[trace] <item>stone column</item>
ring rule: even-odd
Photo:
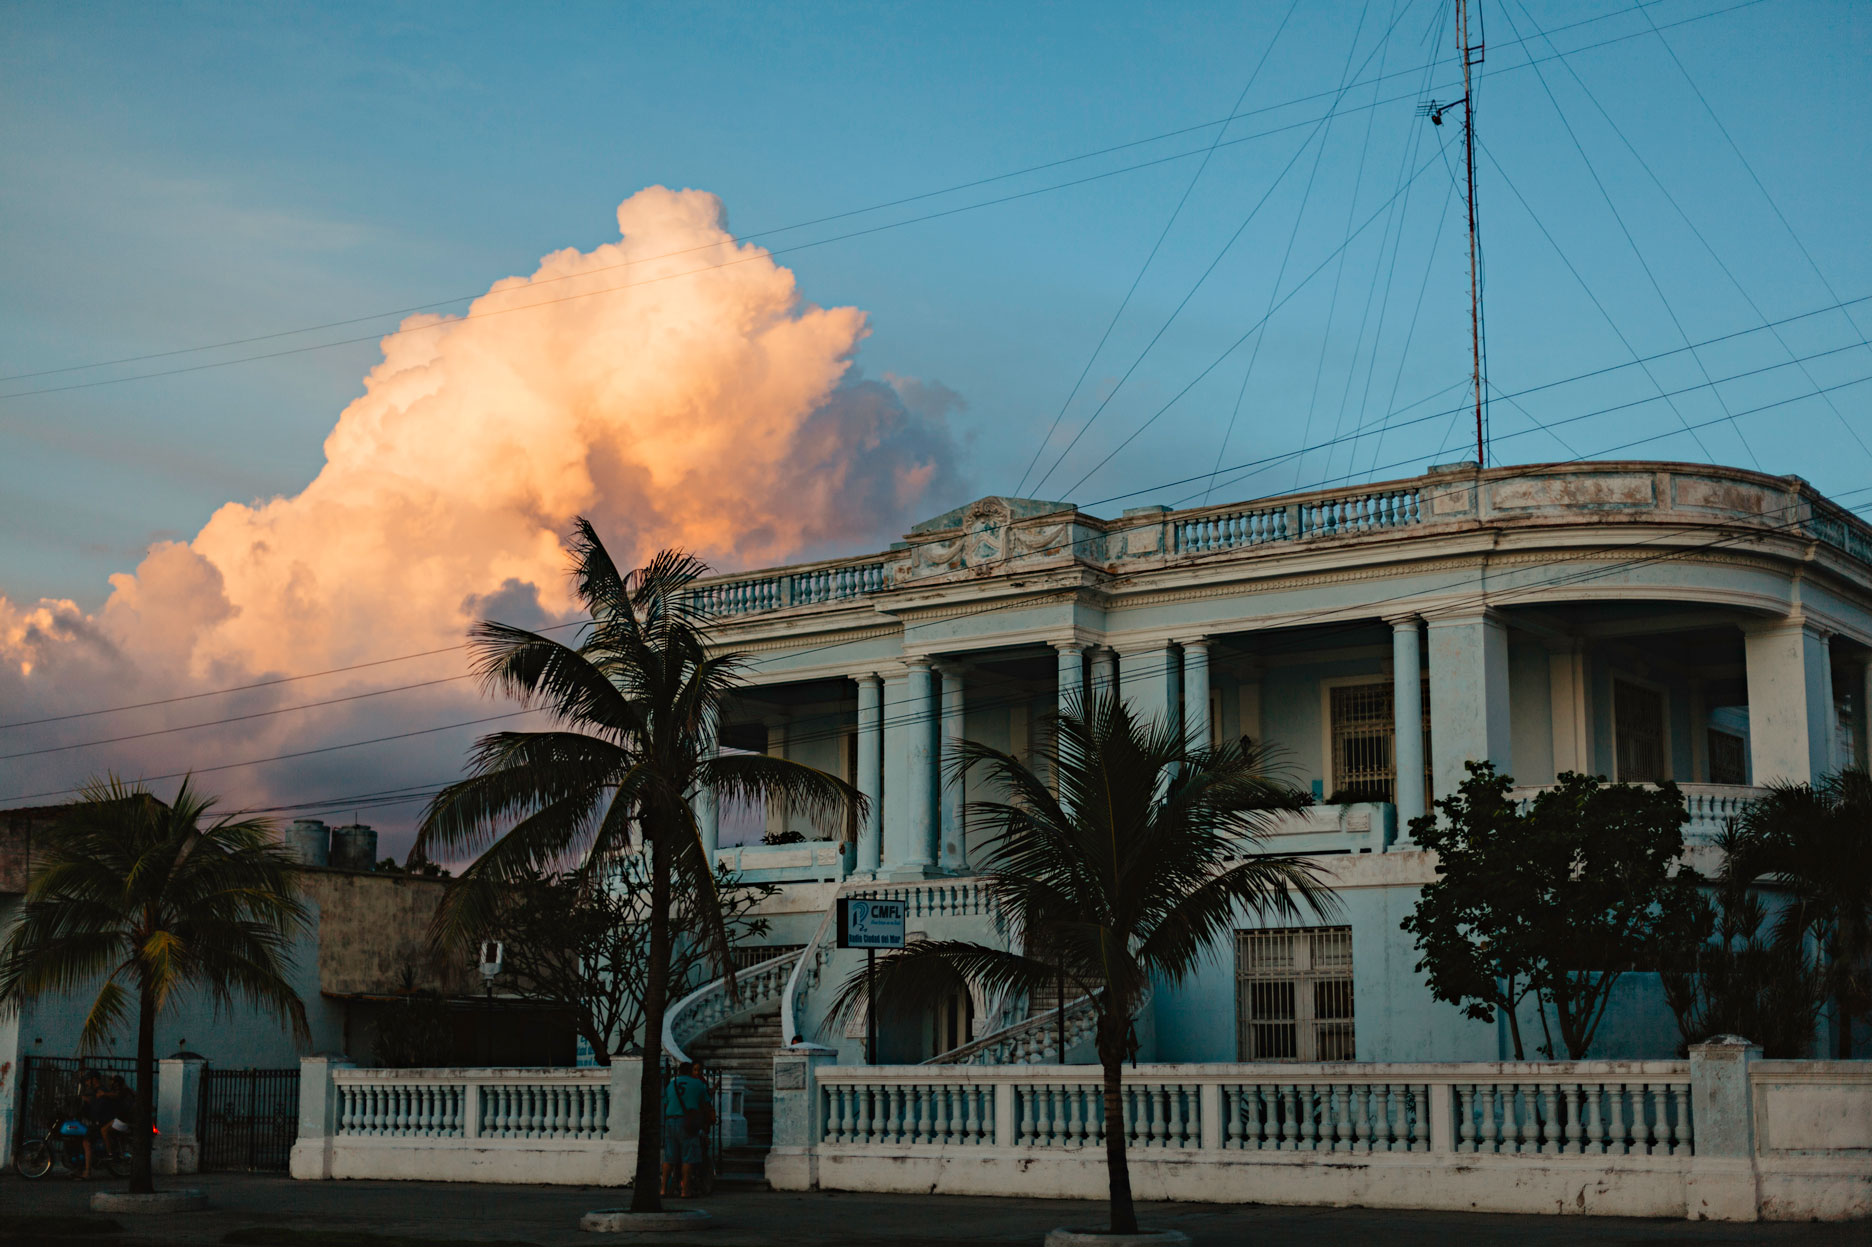
[[[1057,710],[1062,716],[1075,707],[1082,710],[1085,694],[1084,646],[1075,641],[1052,642],[1057,652]]]
[[[1752,783],[1759,785],[1780,781],[1807,783],[1819,779],[1831,766],[1833,716],[1829,646],[1826,634],[1797,620],[1744,629]]]
[[[1858,720],[1860,743],[1859,757],[1854,761],[1856,766],[1872,771],[1872,659],[1864,667]]]
[[[1395,784],[1398,830],[1401,841],[1409,841],[1409,821],[1425,813],[1424,771],[1425,767],[1422,726],[1422,656],[1419,618],[1413,615],[1393,620],[1394,744]]]
[[[289,1173],[296,1180],[323,1180],[332,1178],[334,1141],[339,1123],[339,1098],[331,1075],[334,1070],[354,1067],[353,1063],[343,1056],[318,1055],[301,1058],[297,1138],[290,1151]]]
[[[1549,672],[1554,776],[1570,771],[1585,774],[1594,774],[1589,745],[1590,703],[1584,648],[1582,642],[1574,641],[1564,647],[1549,651]]]
[[[860,825],[857,852],[857,871],[867,875],[875,875],[881,864],[883,817],[883,687],[881,678],[874,672],[857,676],[858,698],[856,757],[857,772],[854,785],[867,802],[867,809]]]
[[[1210,718],[1210,695],[1209,638],[1195,637],[1182,640],[1182,720],[1185,737],[1193,748],[1207,749],[1211,746],[1213,734]]]
[[[707,858],[711,864],[719,845],[719,793],[713,786],[703,785],[697,788],[691,800],[701,843]],[[709,732],[709,738],[700,752],[704,760],[711,759],[719,753],[716,743],[718,728],[712,726]]]
[[[1172,715],[1178,708],[1175,690],[1178,680],[1172,669],[1181,674],[1174,649],[1166,642],[1159,642],[1149,646],[1121,651],[1119,655],[1119,692],[1139,721],[1153,721],[1160,725],[1172,722]]]
[[[1507,640],[1505,628],[1494,611],[1483,611],[1432,618],[1427,623],[1431,687],[1433,799],[1455,792],[1467,777],[1465,762],[1491,760],[1500,771],[1510,764],[1510,738]]]
[[[1091,649],[1090,670],[1090,692],[1094,699],[1110,695],[1117,687],[1117,668],[1115,652],[1108,647],[1101,646]]]
[[[768,756],[784,759],[789,756],[789,722],[784,718],[773,718],[766,721],[766,745],[765,752]],[[765,831],[769,834],[778,834],[789,830],[788,821],[789,815],[783,807],[770,802],[766,810]]]
[[[965,784],[958,768],[962,741],[965,735],[965,698],[962,668],[958,662],[944,661],[935,664],[941,678],[939,762],[939,842],[936,864],[946,873],[966,873],[967,863],[965,824]]]
[[[154,1173],[166,1175],[198,1173],[200,1162],[199,1109],[205,1060],[197,1055],[158,1059],[154,1105],[157,1135],[152,1145],[151,1165]]]
[[[902,784],[887,783],[887,794],[902,793],[901,800],[892,795],[886,823],[887,836],[885,874],[892,879],[926,878],[935,862],[937,779],[936,719],[931,663],[927,657],[915,656],[905,659],[906,670],[900,702],[887,697],[886,755],[900,761]]]

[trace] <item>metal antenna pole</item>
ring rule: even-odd
[[[1464,94],[1463,98],[1467,183],[1467,203],[1471,284],[1473,381],[1475,393],[1476,450],[1478,468],[1486,467],[1484,408],[1484,384],[1480,343],[1480,306],[1474,141],[1472,67],[1483,62],[1483,43],[1469,44],[1469,0],[1455,0],[1460,50],[1462,55]]]

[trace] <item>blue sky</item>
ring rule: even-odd
[[[704,188],[722,196],[737,232],[771,229],[1131,142],[1227,117],[1289,8],[1255,5],[117,5],[13,3],[0,14],[1,373],[0,435],[0,594],[68,596],[91,608],[153,538],[191,536],[220,503],[295,492],[319,469],[322,440],[380,352],[371,341],[155,379],[19,394],[388,331],[396,315],[261,345],[20,379],[20,375],[296,328],[478,293],[554,249],[613,240],[617,202],[648,184]],[[1812,0],[1659,0],[1645,9],[1792,226],[1797,246],[1649,26],[1629,2],[1481,1],[1489,52],[1478,94],[1490,381],[1508,393],[1872,294],[1865,230],[1872,18],[1865,6]],[[1117,507],[1203,497],[1180,479],[1226,464],[1293,452],[1455,386],[1399,421],[1459,405],[1468,364],[1467,267],[1450,170],[1460,170],[1459,130],[1415,117],[1419,97],[1453,98],[1450,22],[1435,0],[1296,5],[1232,125],[1213,155],[1060,427],[1072,434],[1116,384],[1220,251],[1214,269],[1044,487],[1025,492]],[[1193,154],[1078,185],[785,254],[812,302],[863,307],[873,326],[857,367],[944,383],[968,403],[956,420],[970,492],[1012,492],[1202,159]],[[1838,312],[1742,337],[1491,406],[1498,463],[1618,455],[1718,461],[1794,474],[1864,504],[1872,438],[1872,349]],[[1214,500],[1412,470],[1467,454],[1461,416],[1440,416],[1224,483]],[[1206,148],[1215,125],[1082,162],[761,239],[782,248]],[[1286,301],[1266,323],[1103,467],[1095,466],[1266,314],[1279,272]],[[1618,41],[1522,69],[1539,30],[1600,18],[1553,35],[1560,51]],[[1720,402],[1701,381],[1786,363],[1791,354],[1815,358],[1722,385]]]

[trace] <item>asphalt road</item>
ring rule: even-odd
[[[627,1203],[629,1192],[595,1188],[384,1182],[295,1182],[279,1176],[205,1175],[161,1180],[159,1186],[204,1188],[212,1200],[209,1212],[139,1219],[118,1217],[122,1232],[99,1234],[88,1213],[88,1195],[102,1185],[50,1178],[30,1183],[11,1175],[0,1179],[0,1241],[16,1244],[210,1244],[235,1243],[370,1244],[370,1236],[421,1242],[536,1244],[540,1247],[593,1247],[611,1239],[578,1231],[582,1212]],[[1735,1224],[1561,1216],[1543,1217],[1232,1205],[1162,1204],[1140,1208],[1144,1225],[1182,1229],[1201,1247],[1350,1243],[1389,1247],[1450,1244],[1540,1247],[1546,1244],[1803,1244],[1872,1247],[1872,1222]],[[763,1247],[961,1244],[1038,1246],[1046,1230],[1061,1225],[1098,1226],[1103,1205],[1051,1200],[786,1193],[739,1189],[672,1206],[705,1206],[716,1219],[707,1231],[634,1240],[713,1247]]]

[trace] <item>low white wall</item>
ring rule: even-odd
[[[618,1186],[632,1182],[636,1161],[641,1061],[616,1058],[609,1068],[358,1070],[341,1058],[313,1057],[302,1060],[299,1131],[289,1160],[292,1177],[304,1180],[361,1179]]]
[[[1195,1151],[1180,1156],[1131,1147],[1127,1153],[1134,1194],[1139,1200],[1457,1210],[1486,1212],[1685,1217],[1689,1182],[1698,1162],[1691,1157],[1469,1156],[1452,1154],[1210,1153]],[[777,1150],[768,1163],[768,1180],[778,1189],[1016,1196],[1103,1200],[1108,1190],[1103,1147],[1055,1149],[934,1148],[911,1155],[902,1150],[825,1145],[815,1149]]]
[[[302,1178],[446,1181],[489,1183],[626,1186],[634,1179],[637,1141],[526,1139],[423,1139],[340,1137],[317,1144],[295,1144],[292,1156],[291,1176]]]
[[[1766,1062],[1744,1041],[1722,1040],[1694,1048],[1689,1062],[1549,1062],[1444,1064],[1174,1065],[1126,1067],[1123,1122],[1132,1187],[1138,1199],[1735,1220],[1834,1220],[1872,1216],[1872,1066],[1862,1062]],[[1103,1199],[1108,1191],[1097,1071],[1083,1066],[838,1067],[834,1052],[815,1049],[782,1052],[775,1068],[775,1141],[766,1174],[775,1188]]]

